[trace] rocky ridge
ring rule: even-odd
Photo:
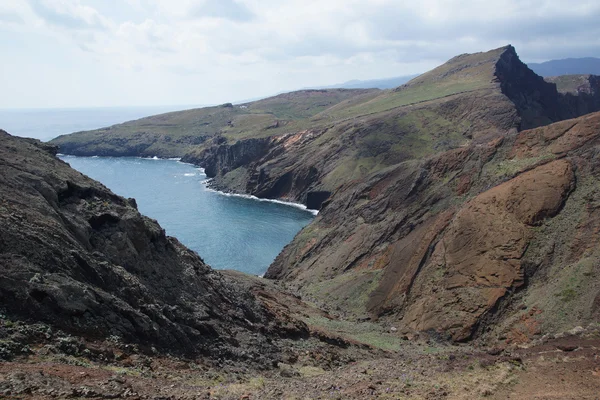
[[[431,331],[457,341],[494,336],[487,333],[494,320],[496,337],[519,336],[504,316],[523,314],[504,311],[533,288],[528,280],[540,261],[532,259],[542,226],[554,232],[553,221],[562,221],[565,206],[590,172],[560,158],[583,151],[576,135],[560,137],[563,124],[574,124],[574,131],[593,136],[593,119],[553,123],[600,109],[597,77],[566,77],[544,80],[520,61],[512,45],[487,52],[461,55],[391,91],[361,93],[302,114],[307,124],[278,120],[265,131],[276,130],[273,134],[231,138],[220,133],[186,154],[182,160],[203,166],[216,189],[297,201],[322,212],[315,222],[302,230],[271,266],[266,276],[281,281],[323,307],[347,318],[399,321],[405,332]],[[507,156],[507,146],[522,133],[540,135],[523,129],[549,126],[551,138],[542,142],[549,148],[527,157]],[[571,301],[574,289],[564,283],[558,295],[530,301],[536,307],[557,310]],[[544,327],[535,321],[536,331],[568,328],[577,318],[546,318]],[[588,321],[595,312],[589,306],[578,318]],[[593,297],[594,287],[585,287],[585,299]],[[294,93],[285,98],[298,106]],[[279,106],[274,98],[265,102]],[[523,320],[537,320],[533,314]],[[557,268],[558,260],[547,269]],[[550,300],[565,299],[565,304]],[[535,201],[541,195],[547,200]]]

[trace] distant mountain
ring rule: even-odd
[[[552,60],[542,63],[532,63],[528,64],[529,68],[538,74],[545,77],[550,76],[586,74],[600,75],[600,58],[589,57],[585,58],[572,58],[557,60]]]
[[[327,86],[323,86],[313,89],[328,89],[332,88],[355,89],[364,89],[371,88],[386,89],[390,89],[395,88],[404,84],[416,77],[420,74],[415,74],[413,75],[401,76],[382,79],[364,80],[353,80],[342,83]]]

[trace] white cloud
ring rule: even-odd
[[[112,24],[102,15],[98,11],[92,7],[82,4],[80,0],[30,0],[29,3],[34,12],[49,25],[55,26],[67,29],[74,29],[78,30],[85,29],[110,29]]]

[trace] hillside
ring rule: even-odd
[[[544,77],[550,77],[564,75],[576,75],[587,74],[600,75],[600,58],[588,57],[586,58],[572,58],[556,60],[552,60],[541,63],[529,63],[528,66],[536,73]]]
[[[220,106],[200,108],[157,115],[96,130],[63,135],[50,142],[61,147],[62,153],[86,156],[100,155],[113,156],[180,157],[193,146],[200,145],[215,136],[231,142],[249,137],[261,137],[281,134],[291,130],[299,130],[310,126],[310,117],[342,101],[355,97],[370,96],[378,90],[355,90],[335,89],[333,90],[309,90],[279,95],[269,98],[235,106],[229,103]]]
[[[56,146],[0,134],[0,398],[159,398],[194,399],[368,398],[469,399],[594,398],[599,391],[600,303],[600,190],[600,112],[565,120],[595,109],[597,101],[596,77],[565,77],[548,83],[521,63],[511,46],[459,57],[391,91],[299,91],[240,106],[227,105],[156,116],[103,130],[60,137],[61,151],[80,154],[149,155],[158,150],[204,166],[216,187],[271,197],[295,199],[321,211],[285,248],[262,279],[231,271],[215,272],[198,256],[167,235],[157,222],[139,214],[135,200],[121,198],[56,158]]]
[[[259,359],[277,357],[277,349],[262,333],[278,326],[274,316],[265,310],[261,303],[237,283],[212,270],[197,254],[187,249],[174,238],[165,236],[165,231],[154,221],[139,214],[135,200],[121,198],[100,184],[79,173],[55,157],[56,148],[36,141],[12,137],[0,130],[0,272],[0,300],[3,314],[17,319],[39,321],[74,335],[95,339],[104,339],[113,336],[127,343],[134,343],[147,350],[153,347],[163,352],[191,356],[203,355],[216,358],[246,359],[250,356]],[[240,354],[240,346],[247,351],[246,356]]]
[[[232,113],[262,112],[266,110],[282,119],[269,129],[239,131],[239,123],[232,123],[231,131],[217,132],[200,145],[187,148],[183,161],[195,163],[205,168],[214,188],[251,194],[261,197],[294,200],[323,211],[318,219],[300,232],[269,269],[267,276],[287,282],[324,308],[336,307],[351,318],[377,318],[390,314],[400,316],[406,329],[417,331],[437,330],[458,341],[479,337],[478,327],[508,292],[520,287],[525,279],[515,267],[527,246],[529,227],[539,221],[518,220],[501,235],[516,242],[489,258],[510,259],[513,271],[498,272],[505,264],[488,265],[492,274],[498,274],[483,291],[471,289],[468,282],[475,281],[478,288],[489,276],[473,277],[475,266],[467,265],[464,278],[455,278],[463,300],[455,302],[455,291],[440,292],[440,296],[422,297],[430,288],[425,284],[416,291],[420,297],[410,303],[404,298],[421,276],[411,269],[393,288],[379,287],[379,282],[397,282],[394,258],[402,266],[417,257],[411,268],[421,270],[434,249],[428,244],[419,244],[420,256],[405,254],[390,245],[409,246],[403,240],[420,243],[422,235],[432,241],[447,227],[465,196],[482,196],[483,208],[492,208],[483,192],[507,179],[504,174],[470,175],[490,164],[489,159],[520,132],[577,116],[600,109],[595,77],[586,77],[588,90],[574,90],[567,77],[555,82],[547,82],[521,62],[512,45],[482,53],[463,54],[393,90],[381,91],[311,91],[286,94],[252,103],[239,110],[230,105],[186,112],[204,113],[212,119]],[[573,167],[557,163],[557,167],[566,181],[546,182],[562,184],[543,193],[557,203],[539,205],[541,215],[553,215],[573,188]],[[88,144],[87,135],[102,137],[98,132],[62,136],[61,151],[81,154]],[[460,176],[462,188],[456,196],[446,193],[456,168],[466,162],[463,157],[474,163]],[[451,159],[441,161],[432,189],[423,185],[430,171],[428,165],[434,157]],[[501,159],[495,168],[518,172],[521,160],[513,162]],[[378,201],[371,202],[397,180],[397,193],[389,193]],[[109,142],[125,132],[118,127],[102,140]],[[477,312],[463,309],[464,304],[477,304]],[[486,226],[494,223],[495,216],[482,215],[474,218],[490,218]],[[329,105],[320,102],[336,94]],[[415,315],[433,313],[420,321]],[[517,201],[504,193],[506,203]],[[452,316],[440,317],[446,308]],[[481,248],[467,254],[471,259]],[[406,320],[411,314],[416,318],[412,323]],[[541,160],[551,156],[545,153],[538,156]],[[480,186],[473,186],[475,180],[481,178]],[[523,160],[526,165],[540,160]],[[499,212],[503,219],[514,217]],[[397,290],[401,298],[392,300]],[[438,308],[446,300],[448,307]],[[459,261],[454,268],[464,268]],[[449,234],[449,241],[458,239]]]
[[[407,160],[420,158],[442,151],[504,135],[510,132],[544,125],[600,109],[598,93],[559,93],[553,83],[546,82],[530,70],[519,59],[513,47],[509,46],[483,53],[461,55],[395,89],[343,101],[311,117],[312,128],[277,136],[264,137],[228,143],[224,140],[192,150],[184,156],[184,160],[201,165],[214,180],[213,185],[219,189],[250,193],[260,197],[285,198],[305,203],[310,207],[317,208],[340,184],[362,178],[377,171]]]
[[[523,130],[578,116],[600,109],[600,93],[596,90],[576,90],[561,81],[546,82],[521,62],[512,45],[482,53],[463,54],[393,90],[311,90],[289,93],[238,106],[226,105],[159,115],[99,130],[62,136],[52,141],[64,153],[79,155],[124,155],[178,157],[204,167],[215,188],[270,198],[281,198],[301,202],[316,209],[339,185],[407,160],[420,158],[442,151],[504,135],[513,130]],[[590,88],[598,85],[590,80]]]
[[[341,186],[322,209],[315,221],[300,232],[278,257],[265,276],[283,281],[307,298],[347,318],[372,319],[392,324],[405,333],[430,331],[459,342],[479,338],[485,342],[523,342],[545,333],[555,333],[597,321],[600,316],[600,254],[597,246],[600,229],[600,194],[597,189],[600,142],[600,112],[587,116],[466,146],[430,157],[405,162],[369,176],[358,182]]]

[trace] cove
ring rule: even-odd
[[[243,196],[226,195],[207,189],[204,183],[206,177],[200,168],[173,160],[147,159],[128,157],[89,157],[59,156],[63,160],[79,171],[102,183],[118,195],[135,198],[140,212],[157,220],[170,236],[175,236],[185,245],[196,252],[211,266],[218,269],[232,269],[256,275],[262,275],[283,247],[291,241],[297,232],[310,222],[314,217],[311,212],[294,206],[266,201],[261,201]]]

